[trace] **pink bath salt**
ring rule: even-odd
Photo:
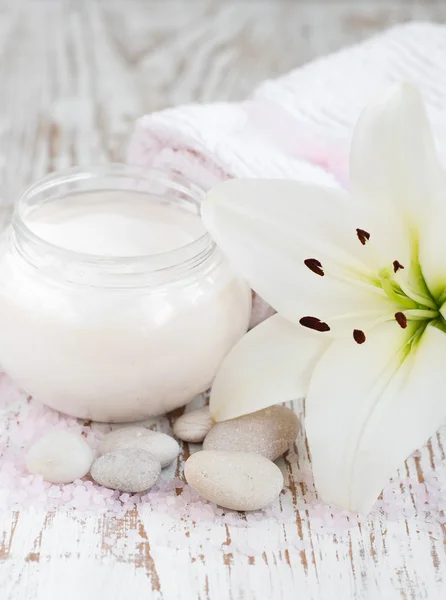
[[[101,506],[105,506],[106,497],[105,499],[100,493],[97,493],[92,495],[91,499],[94,505]]]
[[[114,494],[114,490],[107,488],[102,488],[101,490],[101,494],[106,498],[112,498]]]
[[[183,481],[178,478],[174,478],[174,479],[168,482],[165,488],[165,491],[169,491],[179,489],[183,489],[186,485]]]
[[[155,494],[153,495],[145,495],[142,497],[143,501],[153,506],[158,506],[164,504],[165,504],[165,498],[167,497],[159,494]]]
[[[224,514],[222,519],[225,524],[232,525],[236,525],[239,519],[236,514],[231,511]]]
[[[189,486],[185,486],[182,491],[182,498],[186,501],[184,502],[189,502],[191,499],[191,489]]]
[[[61,489],[57,486],[52,486],[52,487],[48,492],[48,498],[60,498],[62,497],[62,493]]]
[[[19,473],[17,469],[15,464],[10,460],[6,460],[2,462],[1,469],[1,473],[4,475],[12,477],[10,478],[15,478]]]
[[[195,522],[205,521],[211,519],[212,519],[213,514],[212,512],[212,517],[204,508],[204,506],[196,505],[195,505],[190,508],[189,514],[191,519]]]
[[[23,488],[24,487],[26,486],[27,488],[31,487],[34,481],[34,477],[36,477],[37,476],[33,475],[30,473],[29,475],[25,475],[25,477],[21,477],[20,480],[20,484]]]
[[[106,424],[86,423],[63,415],[43,406],[34,400],[30,401],[0,372],[0,392],[1,420],[9,425],[0,429],[0,512],[6,512],[28,506],[48,511],[65,511],[74,510],[80,513],[105,514],[124,517],[138,503],[144,504],[144,510],[169,514],[173,519],[208,523],[225,524],[240,528],[256,528],[259,521],[271,520],[280,524],[294,521],[296,509],[304,520],[309,515],[310,529],[322,535],[343,534],[361,523],[397,521],[406,518],[421,522],[421,529],[435,528],[446,522],[446,481],[442,471],[424,469],[424,484],[418,481],[413,463],[408,463],[412,477],[402,470],[402,479],[395,478],[384,490],[382,499],[377,500],[371,514],[362,517],[328,507],[316,499],[312,474],[307,462],[299,462],[301,469],[297,467],[298,453],[289,452],[287,462],[292,463],[296,482],[301,482],[305,493],[299,493],[295,509],[290,491],[285,491],[279,502],[261,511],[244,515],[225,510],[200,498],[182,479],[175,477],[170,480],[162,480],[145,494],[125,494],[102,487],[89,480],[78,480],[71,484],[55,486],[27,473],[24,462],[24,449],[55,427],[81,433],[91,446],[96,448],[99,441],[112,428]],[[163,416],[158,422],[164,427],[168,420]]]
[[[19,505],[25,501],[27,497],[27,492],[24,490],[17,490],[15,494],[15,502],[19,504]]]
[[[28,445],[28,441],[32,439],[36,435],[36,431],[35,424],[31,421],[24,423],[21,428],[21,440],[22,444],[27,445]]]
[[[44,492],[43,486],[39,486],[34,483],[28,487],[27,490],[28,497],[32,500],[41,496]]]
[[[183,514],[187,506],[187,504],[184,499],[180,496],[177,496],[175,499],[175,506],[180,514]]]
[[[282,512],[282,518],[287,519],[285,520],[290,520],[295,518],[295,511],[294,507],[290,504],[282,504],[282,509],[281,514]]]
[[[215,515],[215,512],[213,508],[210,504],[205,504],[202,508],[203,513],[210,519],[214,519]]]
[[[73,494],[73,499],[86,500],[91,498],[91,495],[88,490],[87,491],[84,487],[78,486],[74,489]]]
[[[62,498],[55,498],[53,499],[52,500],[52,505],[54,509],[58,510],[63,506],[65,506],[65,503]]]
[[[77,509],[84,510],[86,509],[88,504],[86,502],[82,497],[78,496],[73,496],[73,498],[68,502],[69,506]]]
[[[62,497],[65,502],[69,501],[72,497],[73,493],[71,490],[66,491],[65,489],[62,493]]]

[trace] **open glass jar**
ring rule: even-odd
[[[54,174],[38,182],[26,191],[17,204],[11,224],[4,232],[0,242],[0,365],[27,392],[51,407],[77,417],[112,422],[141,420],[173,409],[184,404],[209,386],[223,358],[248,327],[251,307],[251,293],[246,283],[235,276],[202,226],[198,215],[203,192],[177,175],[122,165],[108,165],[89,169],[77,168]]]

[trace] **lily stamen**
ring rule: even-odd
[[[300,319],[299,322],[302,326],[317,331],[322,332],[326,332],[331,330],[328,324],[322,321],[316,317],[310,316],[305,316]]]
[[[362,344],[366,341],[366,337],[365,333],[361,330],[355,329],[353,332],[353,337],[357,344],[361,345]]]
[[[397,322],[403,330],[404,329],[407,327],[407,319],[406,315],[402,312],[398,312],[394,315]]]
[[[370,238],[370,233],[362,229],[358,228],[357,227],[356,232],[357,236],[362,245],[366,245]]]
[[[324,271],[321,262],[318,260],[313,258],[309,258],[309,259],[304,260],[304,264],[314,273],[320,276],[324,276]]]

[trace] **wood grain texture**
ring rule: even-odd
[[[296,0],[176,1],[31,1],[0,2],[0,199],[7,207],[29,182],[56,168],[120,159],[135,118],[146,112],[185,102],[243,98],[260,80],[276,76],[318,55],[363,38],[397,22],[413,19],[446,21],[446,6],[441,2]],[[315,496],[302,476],[309,468],[305,439],[300,437],[294,452],[280,463],[289,483],[282,505],[293,504],[291,518],[284,523],[269,518],[245,529],[223,524],[183,522],[146,508],[128,512],[121,520],[73,514],[43,514],[26,511],[10,515],[0,523],[0,596],[2,600],[33,600],[114,598],[181,600],[297,599],[320,600],[376,599],[437,600],[446,598],[445,532],[441,514],[430,515],[429,524],[417,510],[410,482],[395,491],[395,502],[414,503],[406,519],[388,520],[375,517],[339,534],[317,532],[308,513]],[[408,460],[401,477],[420,484],[432,472],[445,478],[444,451],[446,436],[442,430],[416,458]],[[197,448],[187,447],[170,474],[181,476],[184,459]]]

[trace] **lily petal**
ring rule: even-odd
[[[408,83],[400,83],[392,86],[363,112],[355,129],[352,144],[350,162],[350,179],[352,193],[355,198],[374,208],[383,227],[387,222],[391,224],[390,239],[401,236],[401,231],[397,224],[407,225],[407,220],[413,227],[427,210],[426,203],[437,201],[438,191],[443,187],[443,174],[436,152],[433,138],[427,116],[421,96],[417,88]]]
[[[429,325],[408,353],[414,331],[413,323],[404,331],[389,322],[374,329],[366,343],[359,347],[346,340],[334,342],[325,353],[315,369],[306,402],[306,430],[309,442],[316,487],[323,500],[346,509],[363,513],[368,513],[385,484],[411,453],[425,443],[446,417],[445,391],[446,387],[446,344],[443,331]]]
[[[306,393],[312,370],[316,361],[327,347],[330,341],[320,336],[309,334],[278,315],[274,315],[247,333],[228,354],[221,365],[212,387],[210,403],[211,414],[216,421],[231,419],[265,408],[277,403],[303,397]]]
[[[230,180],[211,190],[202,205],[202,217],[207,228],[224,253],[257,293],[284,317],[296,323],[304,316],[315,317],[329,324],[333,335],[351,335],[353,329],[365,329],[385,315],[395,311],[366,264],[371,256],[370,249],[359,240],[358,231],[368,226],[356,214],[350,198],[342,192],[292,181],[274,180]],[[320,264],[320,273],[310,266]]]

